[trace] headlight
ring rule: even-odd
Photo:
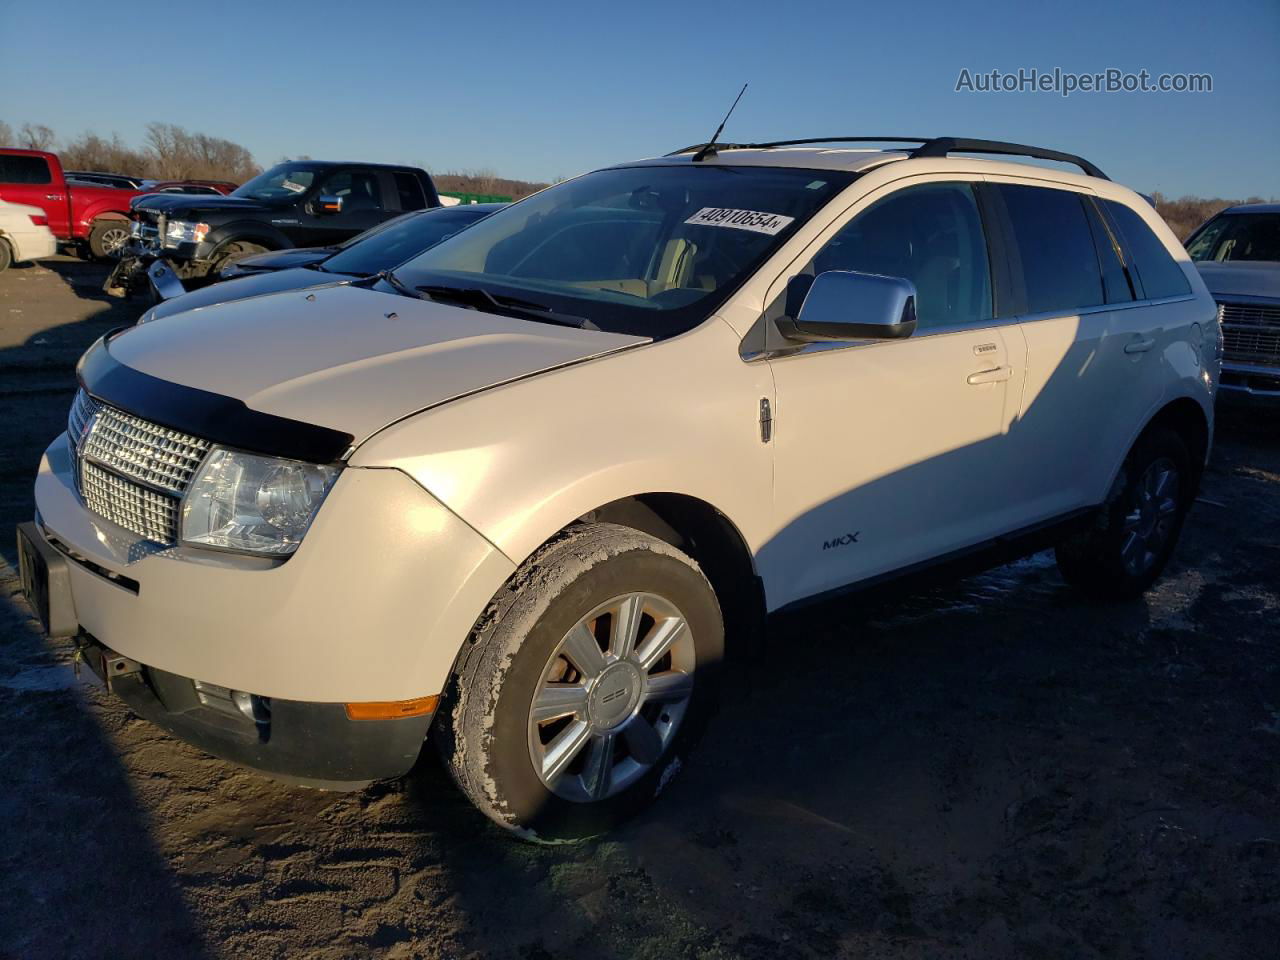
[[[182,220],[173,220],[168,222],[165,228],[165,245],[170,246],[175,246],[181,243],[201,243],[211,228],[208,224]]]
[[[182,508],[182,540],[188,543],[270,555],[289,555],[297,549],[315,514],[340,471],[337,467],[256,455],[214,447],[186,492]]]

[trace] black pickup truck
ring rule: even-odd
[[[422,169],[404,166],[310,160],[281,162],[225,196],[160,194],[140,196],[131,203],[131,235],[104,289],[112,293],[140,292],[147,287],[146,269],[160,259],[183,281],[213,280],[227,266],[243,257],[272,250],[336,244],[402,213],[441,205],[431,177]]]

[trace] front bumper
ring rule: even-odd
[[[1280,401],[1280,366],[1274,366],[1223,361],[1219,384],[1220,390],[1246,395],[1262,399]]]
[[[434,715],[374,720],[350,720],[343,705],[276,699],[269,701],[269,711],[260,707],[258,720],[239,712],[228,698],[191,679],[146,666],[112,678],[106,670],[119,659],[91,638],[84,638],[80,654],[93,672],[139,716],[208,753],[279,779],[330,789],[356,789],[374,780],[400,777],[412,767],[420,752]]]
[[[510,560],[401,471],[350,467],[341,474],[296,553],[282,561],[181,546],[162,547],[89,512],[74,487],[72,454],[64,433],[45,451],[36,480],[35,496],[40,534],[66,558],[70,600],[76,626],[103,645],[149,668],[272,699],[330,703],[409,700],[442,692],[459,649],[492,596],[515,569]]]
[[[144,665],[118,654],[84,633],[75,636],[77,658],[138,715],[214,755],[276,777],[332,789],[354,789],[376,779],[399,777],[413,765],[420,751],[433,715],[430,711],[407,717],[352,720],[343,704],[261,698]],[[51,637],[75,634],[75,610],[69,586],[70,567],[74,561],[51,542],[36,523],[25,523],[18,527],[18,546],[23,590]]]

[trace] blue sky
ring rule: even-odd
[[[1280,195],[1280,1],[1205,4],[1176,0],[1057,4],[1018,2],[952,3],[656,2],[434,4],[418,2],[194,3],[17,3],[0,0],[0,117],[15,128],[25,121],[46,123],[66,138],[88,129],[140,143],[147,121],[162,120],[242,142],[266,165],[286,155],[420,163],[436,171],[488,168],[506,176],[539,180],[569,176],[619,160],[665,152],[709,136],[743,81],[751,85],[724,136],[744,140],[861,133],[977,136],[1040,144],[1086,155],[1116,179],[1142,190],[1232,197]],[[956,93],[958,73],[1058,68],[1081,74],[1107,69],[1212,74],[1210,94]]]

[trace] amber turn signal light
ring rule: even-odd
[[[437,694],[404,701],[345,703],[345,711],[349,720],[369,720],[403,718],[425,715],[436,711],[440,698]]]

